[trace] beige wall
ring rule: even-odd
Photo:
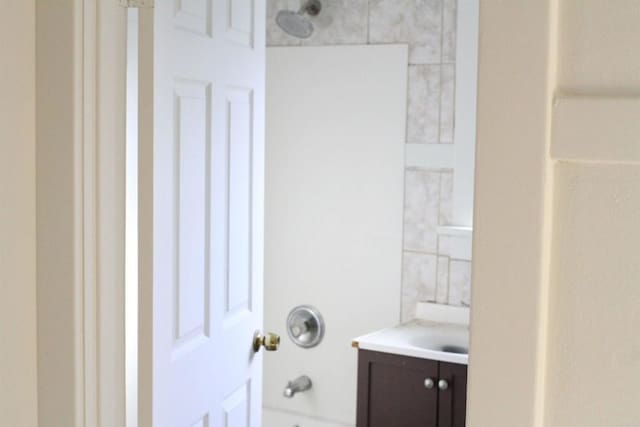
[[[640,56],[636,54],[640,41],[640,1],[564,0],[560,2],[558,34],[558,71],[551,151],[554,173],[553,233],[551,262],[545,426],[558,427],[570,425],[623,427],[640,425],[640,282],[640,134],[637,129],[640,118]]]
[[[37,237],[38,357],[38,398],[40,426],[73,426],[82,410],[76,400],[81,388],[81,372],[75,368],[82,353],[77,333],[81,309],[78,297],[83,292],[76,288],[81,272],[77,260],[81,259],[78,229],[76,225],[80,202],[77,198],[76,186],[81,185],[77,164],[81,154],[78,147],[78,81],[77,62],[74,55],[76,44],[82,40],[76,32],[77,0],[36,1],[36,45],[37,68],[36,79],[37,101]]]
[[[529,0],[513,2],[481,1],[479,61],[478,134],[476,157],[476,192],[473,253],[474,257],[471,327],[468,418],[470,427],[524,427],[536,425],[540,412],[539,388],[542,376],[543,350],[540,339],[545,303],[545,240],[546,226],[545,208],[548,187],[547,142],[550,102],[549,76],[552,65],[549,53],[549,41],[552,36],[552,10],[548,0]]]
[[[640,0],[531,0],[524,2],[482,2],[481,17],[480,74],[477,183],[470,368],[469,426],[640,426],[640,334],[636,331],[640,321],[640,151],[638,121],[640,117],[640,57],[635,53],[640,42]]]
[[[640,425],[640,386],[640,341],[638,329],[640,325],[640,252],[637,247],[640,240],[640,169],[637,165],[585,164],[574,162],[561,162],[555,166],[556,188],[549,331],[549,357],[547,373],[546,412],[545,426],[558,427],[570,425],[623,427]]]
[[[32,427],[37,425],[36,362],[36,308],[35,185],[35,1],[12,0],[3,2],[0,17],[0,264],[0,425]]]

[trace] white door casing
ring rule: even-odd
[[[264,122],[265,38],[265,2],[258,0],[157,0],[154,9],[141,11],[140,208],[140,328],[140,420],[142,426],[206,426],[253,427],[260,426],[262,355],[252,351],[253,333],[262,328]]]

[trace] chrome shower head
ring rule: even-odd
[[[283,10],[279,12],[276,18],[276,21],[279,27],[287,33],[292,36],[303,39],[309,38],[312,34],[314,29],[313,24],[302,14],[296,12]]]
[[[306,0],[298,12],[287,10],[283,10],[278,13],[276,17],[276,22],[281,29],[287,33],[295,37],[305,39],[310,37],[315,29],[308,16],[317,16],[320,12],[322,8],[322,3],[318,0]]]

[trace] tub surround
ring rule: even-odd
[[[265,407],[263,414],[263,425],[267,427],[271,426],[276,427],[300,426],[309,427],[355,427],[353,423],[344,423],[306,415],[302,413],[290,411],[274,410]]]
[[[454,187],[454,150],[457,141],[455,129],[457,0],[328,0],[323,2],[323,13],[312,19],[317,31],[308,39],[302,40],[287,35],[275,24],[275,15],[281,9],[298,10],[301,0],[267,0],[267,46],[313,46],[371,44],[406,44],[409,49],[408,61],[407,122],[404,138],[405,155],[405,169],[402,262],[402,321],[413,320],[418,302],[425,301],[457,306],[470,306],[471,237],[451,237],[451,231],[443,231],[441,227],[456,225],[453,213]],[[467,247],[469,255],[461,256],[456,247]]]
[[[300,49],[288,47],[271,48],[267,54],[267,129],[265,225],[265,329],[282,335],[281,349],[264,360],[264,408],[296,414],[319,420],[327,425],[355,423],[357,378],[356,355],[348,345],[353,337],[394,324],[400,317],[400,291],[402,228],[403,147],[408,50],[405,45],[379,46],[325,46]],[[312,305],[320,311],[326,324],[326,332],[319,346],[307,349],[296,346],[286,334],[287,314],[295,307],[304,304]],[[282,395],[287,383],[305,374],[313,381],[313,388],[288,399]],[[264,420],[265,427],[312,425],[305,420],[278,423],[275,415]],[[317,126],[321,123],[333,123],[329,126]],[[361,304],[364,295],[369,304]]]
[[[459,352],[463,349],[467,351],[469,344],[469,308],[454,307],[428,303],[418,303],[415,320],[361,336],[354,339],[352,345],[359,349],[440,361],[468,365],[468,354]]]

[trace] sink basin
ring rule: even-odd
[[[431,303],[419,303],[416,312],[416,319],[388,328],[357,337],[353,341],[352,346],[364,350],[395,354],[418,358],[447,362],[466,365],[468,361],[469,335],[469,308],[455,307]]]
[[[451,345],[446,345],[441,348],[441,351],[450,353],[459,354],[468,354],[468,348],[464,347],[457,346]]]
[[[442,329],[431,328],[427,333],[408,338],[408,344],[417,347],[428,350],[459,354],[468,354],[468,335],[462,330],[457,328],[455,329],[452,328]]]

